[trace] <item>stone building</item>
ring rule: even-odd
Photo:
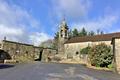
[[[114,57],[114,61],[116,69],[118,72],[119,74],[120,72],[120,32],[107,34],[97,35],[92,36],[78,37],[74,37],[69,39],[68,28],[67,23],[65,21],[64,19],[60,25],[59,34],[59,43],[58,52],[59,56],[61,54],[60,58],[61,57],[63,59],[68,60],[66,59],[71,59],[77,61],[81,61],[85,63],[86,64],[88,63],[88,59],[87,55],[84,55],[80,54],[80,50],[86,47],[91,46],[97,45],[103,43],[109,46],[111,46],[111,48],[113,52]]]
[[[118,37],[119,36],[120,38],[120,33],[112,33],[110,34],[105,34],[92,36],[78,37],[74,37],[70,39],[67,41],[66,42],[64,46],[65,46],[65,54],[67,58],[70,58],[79,60],[79,55],[80,57],[79,53],[80,55],[80,50],[86,47],[91,46],[97,45],[101,43],[105,43],[106,45],[111,46],[112,49],[112,43],[111,45],[112,39],[114,36]]]
[[[89,62],[87,55],[84,55],[80,54],[80,50],[86,47],[91,46],[97,45],[103,43],[104,43],[109,46],[111,46],[111,48],[113,51],[114,58],[116,70],[117,70],[119,74],[120,72],[120,32],[116,33],[105,34],[92,36],[78,37],[74,37],[67,40],[64,44],[64,58],[67,59],[71,59],[76,61],[80,61],[86,64],[90,63]]]

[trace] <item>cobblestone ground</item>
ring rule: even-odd
[[[85,66],[77,64],[63,64],[49,63],[45,63],[35,62],[33,63],[26,64],[10,65],[4,65],[0,64],[0,80],[120,80],[120,75],[118,75],[112,72],[95,70],[86,68]]]

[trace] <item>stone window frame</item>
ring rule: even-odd
[[[79,53],[77,50],[75,54],[78,55]]]
[[[25,52],[28,56],[29,52],[29,51],[25,51]]]

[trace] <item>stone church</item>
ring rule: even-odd
[[[105,34],[99,35],[89,36],[81,37],[77,37],[69,38],[68,33],[69,29],[67,24],[64,19],[60,25],[59,30],[59,44],[58,53],[61,54],[62,59],[69,59],[77,61],[81,61],[85,63],[86,65],[88,62],[87,55],[84,55],[86,56],[80,54],[80,49],[82,49],[88,46],[92,46],[97,45],[103,43],[107,45],[111,46],[113,53],[114,57],[114,61],[116,69],[120,74],[120,32]]]
[[[27,60],[32,61],[34,61],[36,59],[42,61],[46,61],[46,62],[57,56],[58,57],[62,59],[60,60],[65,60],[69,59],[77,61],[82,61],[86,64],[88,63],[87,59],[87,55],[84,55],[86,56],[80,54],[80,49],[84,48],[88,46],[91,46],[96,45],[101,43],[105,43],[107,45],[111,46],[112,50],[113,50],[114,58],[115,67],[119,74],[120,72],[120,32],[107,34],[97,35],[92,36],[78,37],[69,38],[69,28],[65,20],[63,20],[60,25],[59,28],[59,33],[58,46],[58,50],[50,48],[45,48],[39,47],[29,44],[22,43],[18,42],[16,42],[5,40],[1,41],[0,46],[0,62],[1,62],[1,59],[14,59],[19,61],[23,61],[23,62]],[[3,54],[1,54],[1,53],[5,53]],[[8,53],[10,54],[7,54]],[[6,55],[8,56],[5,56]]]

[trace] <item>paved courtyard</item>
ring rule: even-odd
[[[0,80],[120,80],[120,75],[118,75],[112,72],[108,71],[102,71],[86,68],[86,67],[82,65],[68,64],[64,64],[48,63],[35,62],[33,63],[26,64],[10,65],[4,65],[0,64]]]

